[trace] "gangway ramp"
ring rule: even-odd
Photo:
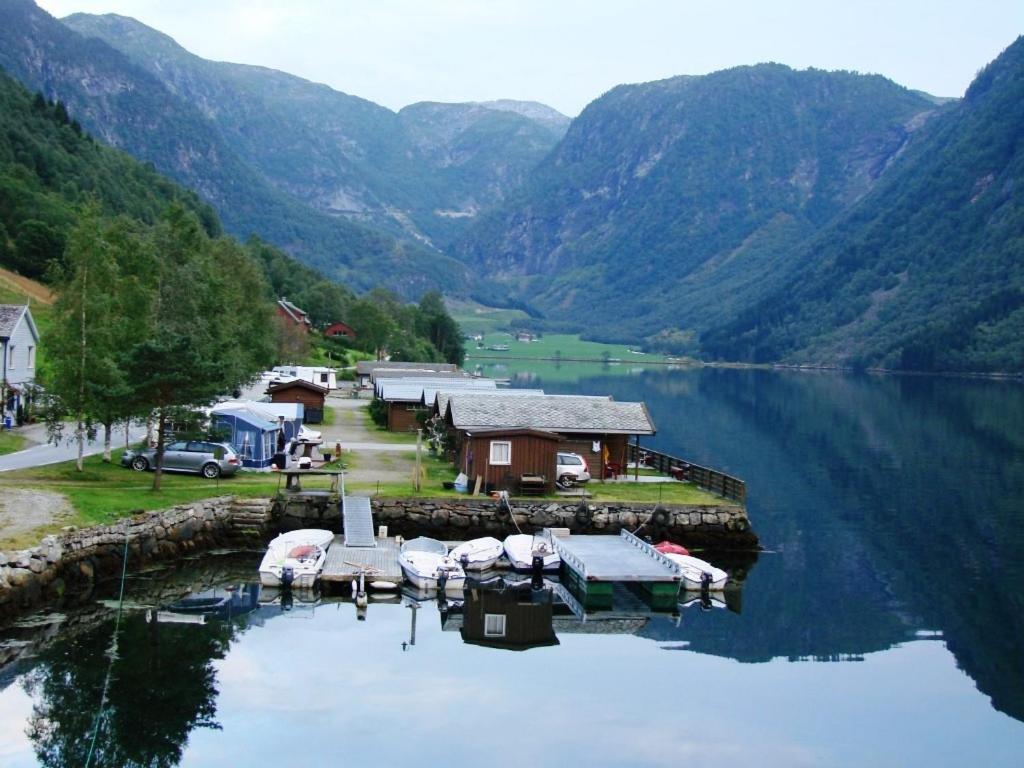
[[[346,547],[376,547],[376,539],[373,528],[372,512],[369,498],[360,496],[343,496],[343,519],[344,543]]]

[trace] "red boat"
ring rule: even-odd
[[[664,554],[668,553],[682,555],[689,555],[688,550],[682,546],[666,540],[653,545],[654,549]]]

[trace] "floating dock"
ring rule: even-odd
[[[349,582],[358,578],[360,572],[366,571],[367,581],[381,580],[393,582],[399,586],[403,583],[403,575],[398,560],[400,549],[394,538],[376,539],[376,546],[370,547],[363,546],[359,547],[346,546],[343,535],[336,535],[328,550],[327,557],[320,578],[323,584]]]
[[[578,595],[585,609],[611,608],[614,583],[633,583],[648,594],[648,603],[653,608],[660,607],[665,608],[673,604],[678,594],[682,577],[677,566],[650,545],[626,531],[621,531],[618,537],[607,535],[576,535],[551,537],[556,550],[560,556],[569,587]]]

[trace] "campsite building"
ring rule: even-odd
[[[328,338],[345,338],[351,340],[356,340],[356,333],[354,329],[346,323],[341,321],[337,321],[328,325],[323,332],[324,336]]]
[[[270,397],[273,404],[286,404],[290,403],[301,404],[304,410],[304,423],[319,424],[323,422],[326,396],[328,392],[326,388],[302,379],[293,379],[289,381],[271,382],[268,386],[266,392]]]
[[[370,385],[374,371],[388,369],[392,371],[419,371],[421,375],[427,376],[433,373],[451,373],[459,371],[457,365],[445,363],[418,363],[398,361],[358,361],[356,365],[357,386],[366,387]]]
[[[553,483],[555,470],[554,454],[558,451],[579,453],[588,461],[592,478],[601,479],[608,464],[626,465],[628,440],[655,434],[655,427],[643,402],[617,402],[608,397],[559,395],[517,396],[456,392],[450,393],[444,418],[451,437],[456,467],[473,481],[474,477],[488,478],[494,489],[518,490],[523,475],[538,475]],[[553,451],[551,435],[558,439]],[[500,484],[490,480],[500,475]]]
[[[494,391],[497,383],[492,379],[476,378],[440,378],[410,377],[379,379],[374,383],[375,397],[386,404],[387,412],[387,430],[394,432],[403,432],[414,431],[422,426],[420,419],[420,413],[431,410],[427,403],[433,403],[438,390]]]
[[[26,405],[26,389],[35,382],[36,358],[39,341],[39,334],[28,305],[0,304],[0,372],[0,421],[4,415],[10,415],[13,419],[20,408]]]

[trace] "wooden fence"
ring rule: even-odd
[[[713,469],[701,466],[651,449],[640,448],[640,464],[682,481],[687,481],[696,486],[744,504],[746,497],[746,487],[744,481]],[[637,462],[637,446],[631,443],[627,447],[627,457],[630,462]]]

